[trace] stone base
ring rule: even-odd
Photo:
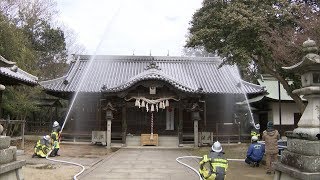
[[[301,137],[302,138],[315,141],[319,139],[318,138],[317,135],[320,134],[320,127],[299,127],[295,129],[294,129],[293,133]]]
[[[281,163],[285,165],[288,165],[294,168],[296,168],[302,171],[309,172],[320,172],[320,156],[308,156],[297,153],[291,152],[287,150],[286,150],[282,152],[281,159]]]
[[[8,172],[0,175],[0,180],[24,180],[24,178],[22,174],[22,169],[20,168],[18,169],[17,169],[13,171]]]
[[[316,141],[303,139],[299,139],[295,133],[289,132],[285,134],[287,134],[287,149],[282,152],[281,158],[280,162],[276,163],[275,166],[276,174],[274,180],[297,180],[295,179],[311,180],[320,179],[320,141]]]
[[[292,152],[309,156],[320,156],[320,141],[313,141],[301,139],[297,139],[289,138],[288,136],[287,145],[287,150],[291,152]]]
[[[274,177],[274,180],[300,180],[298,179],[305,180],[319,180],[320,178],[320,172],[311,173],[305,172],[303,172],[295,168],[293,168],[291,167],[278,162],[274,164],[275,170],[276,168],[276,173]]]
[[[0,165],[3,164],[11,162],[16,160],[16,154],[17,148],[14,146],[13,146],[9,147],[10,148],[0,150]]]
[[[281,162],[282,164],[290,166],[306,172],[320,172],[320,141],[314,141],[302,139],[293,138],[289,136],[288,135],[287,144],[287,150],[282,151]]]
[[[5,149],[9,147],[10,146],[10,142],[11,138],[8,136],[0,136],[0,150],[3,149]]]
[[[22,173],[22,165],[23,167],[26,163],[26,161],[22,160],[18,160],[20,161],[16,161],[9,163],[0,165],[0,180],[22,180],[24,179]]]

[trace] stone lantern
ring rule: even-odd
[[[194,124],[194,146],[197,148],[199,145],[199,139],[198,135],[199,137],[198,130],[198,121],[200,121],[201,120],[200,113],[201,110],[198,104],[196,103],[194,103],[191,108],[190,110],[191,112],[191,119],[193,120]]]
[[[298,124],[298,128],[293,131],[296,135],[312,140],[317,140],[317,136],[320,132],[320,119],[319,121],[320,116],[319,111],[320,113],[320,56],[316,53],[318,53],[318,48],[316,45],[315,41],[309,39],[303,43],[304,52],[308,53],[303,57],[302,61],[297,64],[290,67],[283,68],[290,70],[295,71],[301,74],[301,78],[302,88],[294,90],[293,93],[305,96],[303,97],[308,100],[308,104]]]
[[[274,178],[275,180],[300,179],[307,179],[311,180],[320,179],[320,142],[318,139],[320,131],[320,61],[320,57],[318,54],[318,48],[316,45],[315,41],[309,39],[303,43],[304,52],[307,54],[303,57],[302,61],[290,67],[285,67],[285,69],[299,73],[301,76],[302,87],[293,91],[293,93],[304,96],[304,98],[308,100],[308,104],[299,121],[298,126],[293,132],[286,132],[287,139],[287,149],[282,152],[280,163],[275,163],[276,174]]]
[[[102,109],[106,111],[107,128],[107,149],[110,149],[111,147],[111,124],[113,119],[114,119],[113,115],[113,111],[117,111],[116,110],[112,105],[110,102],[109,102],[105,108]]]

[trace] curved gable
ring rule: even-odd
[[[148,70],[143,72],[129,79],[125,82],[120,84],[117,86],[109,88],[105,86],[104,91],[109,92],[116,92],[125,90],[131,87],[135,84],[141,81],[148,80],[159,80],[164,81],[170,84],[178,89],[182,91],[189,92],[195,92],[196,90],[191,87],[189,87],[186,85],[180,82],[172,77],[168,76],[159,70],[154,69],[150,69]]]

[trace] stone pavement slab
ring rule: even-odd
[[[107,157],[99,163],[84,172],[78,179],[84,180],[107,179],[144,179],[187,180],[198,180],[199,178],[195,172],[184,166],[175,161],[177,157],[186,156],[191,155],[187,150],[175,149],[145,149],[141,148],[139,149],[121,149],[116,152],[110,156]],[[198,160],[189,158],[181,161],[190,165],[196,169],[198,169]]]

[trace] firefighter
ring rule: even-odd
[[[253,126],[251,132],[251,137],[255,136],[259,138],[257,139],[260,139],[260,124],[253,124]]]
[[[224,152],[222,152],[222,147],[220,143],[221,142],[216,141],[212,146],[209,155],[204,155],[204,156],[200,162],[200,167],[199,172],[203,179],[208,180],[224,180],[228,166],[228,162],[226,158],[224,158]]]
[[[48,135],[43,136],[41,139],[39,139],[34,147],[34,153],[32,157],[38,157],[45,158],[50,151],[51,150],[50,147],[50,136]]]
[[[50,155],[52,157],[59,156],[58,152],[60,148],[60,146],[59,141],[61,128],[58,122],[56,120],[53,124],[53,128],[51,134],[51,141],[53,150],[52,151]]]

